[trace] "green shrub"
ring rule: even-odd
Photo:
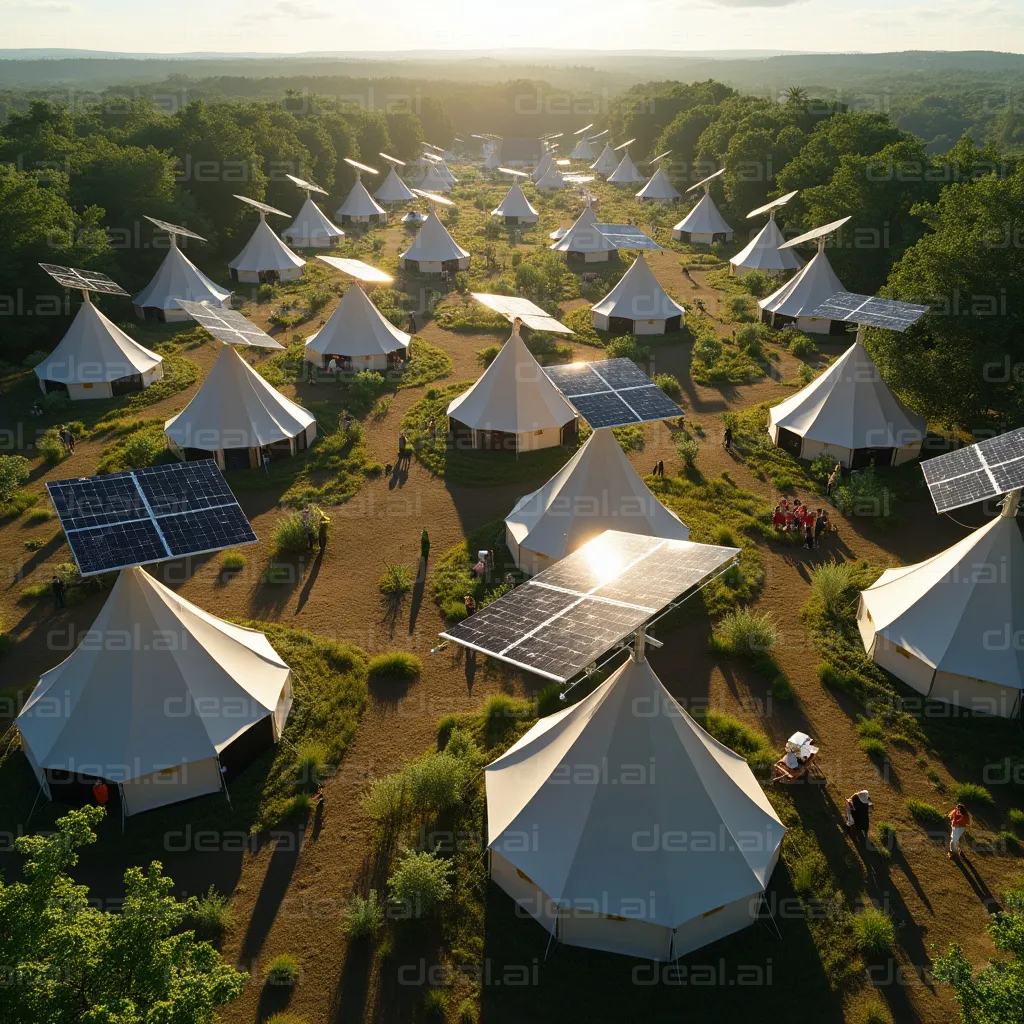
[[[45,350],[38,349],[31,352],[22,362],[22,367],[26,369],[33,369],[49,357],[50,353]]]
[[[821,483],[826,483],[829,477],[833,471],[836,463],[836,458],[827,452],[821,452],[811,461],[808,467],[808,474],[812,479]]]
[[[407,765],[404,771],[412,804],[419,812],[443,812],[456,806],[463,800],[471,785],[475,771],[474,767],[467,760],[455,756],[446,750],[438,753],[428,753]]]
[[[397,651],[393,651],[375,656],[369,663],[369,674],[371,678],[404,679],[411,679],[419,675],[422,669],[422,663],[419,657],[410,653]]]
[[[854,915],[852,923],[855,944],[861,952],[874,956],[880,956],[891,953],[895,944],[895,928],[891,917],[886,913],[873,907],[869,907]]]
[[[856,728],[859,736],[863,738],[868,738],[885,739],[885,732],[878,720],[868,719],[861,715],[858,715],[856,721]]]
[[[124,441],[121,447],[121,460],[125,469],[139,469],[151,466],[166,452],[167,448],[162,429],[158,426],[156,430],[140,429],[131,433]]]
[[[47,463],[54,465],[60,463],[69,453],[55,428],[49,428],[36,442],[36,448]]]
[[[298,983],[301,969],[298,959],[288,954],[281,954],[273,959],[267,966],[264,976],[266,984],[273,986],[293,987]]]
[[[218,893],[215,887],[211,884],[206,894],[193,902],[190,907],[189,916],[190,924],[199,938],[210,941],[218,941],[233,923],[230,897]]]
[[[878,845],[883,848],[891,852],[896,849],[898,841],[895,827],[889,822],[883,821],[878,823],[877,827]]]
[[[847,516],[870,516],[884,519],[892,514],[892,498],[889,490],[878,476],[873,466],[869,466],[857,473],[849,475],[841,485],[834,490],[833,497],[837,507]]]
[[[448,1007],[448,996],[444,989],[431,987],[424,992],[423,1007],[424,1018],[429,1021],[442,1022],[446,1019]]]
[[[707,333],[701,335],[695,342],[693,348],[693,356],[710,368],[719,358],[722,352],[722,343],[713,333]]]
[[[870,757],[879,758],[883,758],[886,754],[886,747],[883,741],[874,737],[866,737],[861,739],[859,745],[861,750]]]
[[[939,809],[929,803],[914,799],[907,799],[906,804],[907,810],[920,824],[931,825],[941,825],[946,821],[945,817]]]
[[[294,776],[297,784],[304,792],[315,792],[322,783],[329,770],[327,749],[325,744],[315,739],[305,739],[298,744],[295,751]]]
[[[750,301],[747,297],[740,295],[734,295],[729,297],[726,306],[727,314],[731,320],[741,322],[751,319]]]
[[[739,719],[713,709],[695,711],[694,716],[702,727],[718,741],[745,758],[753,770],[770,770],[776,756],[772,746],[765,735],[748,726]]]
[[[7,502],[11,500],[21,485],[28,481],[30,473],[28,460],[22,456],[12,455],[2,455],[0,459],[0,502]]]
[[[275,294],[275,289],[274,285],[267,283],[259,285],[257,289],[257,303],[263,303],[273,301]]]
[[[401,905],[411,918],[418,919],[430,915],[444,902],[450,898],[453,890],[450,882],[451,866],[436,853],[410,851],[400,860],[387,881],[390,898]]]
[[[1014,829],[1020,832],[1024,832],[1024,810],[1016,808],[1012,808],[1007,811],[1007,823]]]
[[[679,381],[674,375],[666,373],[657,373],[653,378],[653,382],[657,385],[671,398],[677,401],[681,400],[682,396],[682,389]]]
[[[833,618],[838,618],[847,610],[851,603],[851,591],[856,583],[857,568],[856,563],[832,561],[811,568],[811,583],[812,593],[820,601],[825,612]]]
[[[691,469],[695,467],[700,450],[699,444],[695,439],[687,437],[684,433],[680,432],[675,435],[674,441],[674,445],[678,454],[686,467]]]
[[[49,521],[54,518],[54,513],[50,509],[44,508],[38,508],[32,510],[26,518],[26,522],[31,525],[35,525]]]
[[[987,788],[974,783],[964,782],[955,784],[952,788],[951,795],[955,802],[970,805],[992,806],[994,802],[991,792]]]
[[[800,384],[805,386],[810,383],[814,378],[814,374],[810,367],[805,363],[801,363],[798,368],[797,373],[797,379]]]
[[[285,554],[298,554],[308,550],[308,539],[301,513],[294,512],[287,515],[276,524],[271,544],[271,550],[274,555]]]
[[[789,351],[798,358],[804,359],[816,354],[817,348],[813,340],[807,335],[801,332],[792,332],[792,336],[789,345]]]
[[[757,270],[750,270],[741,279],[741,283],[752,296],[756,298],[762,298],[769,294],[773,289],[774,283],[770,277],[762,272]]]
[[[481,758],[481,752],[471,732],[465,729],[456,727],[449,732],[444,747],[444,752],[452,756],[471,763],[477,763]]]
[[[349,939],[369,938],[378,932],[384,923],[384,909],[378,898],[377,891],[371,889],[367,898],[355,893],[351,898],[343,913],[342,929]]]
[[[70,399],[67,393],[60,391],[52,391],[42,396],[41,403],[46,413],[53,415],[63,412],[70,404]]]
[[[771,612],[757,613],[748,608],[742,608],[726,613],[720,621],[715,635],[721,645],[731,653],[749,655],[763,654],[772,650],[779,642],[780,634]]]
[[[236,572],[242,570],[246,564],[246,559],[244,555],[236,549],[231,549],[223,553],[221,564],[221,569],[225,572]]]
[[[398,597],[409,592],[414,585],[415,577],[411,569],[405,565],[385,562],[385,570],[378,581],[378,588],[383,595],[390,597]]]
[[[888,1008],[876,1000],[872,1000],[854,1009],[850,1024],[893,1024],[893,1018]]]
[[[636,361],[641,361],[647,358],[650,352],[649,346],[641,344],[633,335],[624,335],[610,340],[605,347],[609,358],[626,358]]]
[[[479,1016],[478,1010],[475,1002],[469,998],[465,998],[459,1005],[456,1016],[458,1024],[478,1024]]]
[[[357,373],[347,386],[350,405],[354,413],[362,415],[371,409],[379,396],[387,389],[387,383],[383,375],[375,371],[364,370]]]
[[[282,820],[301,821],[308,818],[314,807],[312,796],[307,792],[297,792],[285,803],[282,814]]]
[[[535,699],[537,717],[546,717],[566,707],[565,702],[561,698],[561,688],[558,683],[552,682],[544,687],[536,694]]]
[[[495,694],[488,698],[483,708],[485,742],[490,746],[501,740],[511,731],[529,714],[529,710],[522,702],[504,694]]]
[[[393,827],[403,819],[407,809],[409,798],[408,786],[404,774],[400,772],[375,779],[362,801],[362,807],[371,818],[379,825],[386,828]]]

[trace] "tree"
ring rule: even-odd
[[[1004,959],[994,960],[976,973],[959,943],[951,943],[945,956],[936,958],[933,968],[934,978],[951,985],[958,1000],[962,1024],[1017,1024],[1024,1019],[1024,887],[1006,893],[1006,909],[997,914],[987,929],[997,951],[1009,955]]]
[[[223,963],[212,944],[197,941],[193,932],[180,929],[189,913],[195,909],[195,899],[180,903],[172,896],[173,881],[163,875],[159,862],[152,862],[146,871],[133,866],[125,873],[126,895],[119,914],[90,907],[88,887],[76,884],[67,873],[77,863],[79,849],[96,841],[94,829],[106,812],[92,806],[72,811],[58,821],[55,833],[17,838],[14,849],[25,858],[25,881],[7,884],[0,880],[0,960],[12,974],[0,988],[0,1018],[7,1024],[212,1024],[215,1010],[239,996],[248,976]]]
[[[0,459],[0,503],[10,500],[17,491],[19,487],[29,479],[29,464],[27,459],[22,456],[14,455],[2,455]]]

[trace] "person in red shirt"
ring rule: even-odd
[[[959,857],[959,842],[971,821],[971,817],[963,803],[958,803],[947,815],[951,827],[950,840],[950,846],[947,855],[951,859],[955,856]]]
[[[780,505],[776,505],[774,511],[772,519],[772,523],[776,530],[782,530],[785,526],[785,516],[781,509]]]
[[[95,801],[101,806],[106,806],[109,799],[109,791],[106,783],[100,780],[92,787],[92,791]]]

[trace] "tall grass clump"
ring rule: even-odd
[[[881,956],[892,952],[895,942],[895,927],[891,917],[886,913],[874,907],[869,907],[854,915],[853,920],[854,941],[861,952],[873,956]]]
[[[906,804],[907,809],[920,824],[927,825],[942,825],[945,821],[945,817],[941,811],[933,805],[916,799],[907,799]]]
[[[733,654],[759,655],[768,653],[777,645],[780,639],[779,631],[771,612],[757,613],[748,608],[741,608],[726,613],[720,621],[715,636],[718,645],[723,649]]]
[[[378,897],[376,890],[370,890],[368,897],[364,898],[358,894],[353,895],[344,911],[342,926],[343,931],[349,939],[369,938],[378,932],[384,923],[384,908]]]
[[[823,609],[831,618],[839,617],[850,605],[850,592],[856,584],[857,568],[856,563],[840,562],[833,560],[811,569],[811,583],[812,593],[821,603]]]
[[[378,581],[378,587],[381,593],[387,597],[395,598],[400,597],[412,590],[415,578],[409,567],[401,564],[385,562],[385,569]]]
[[[408,918],[418,919],[431,915],[439,906],[450,898],[453,892],[450,880],[451,865],[435,853],[409,851],[399,862],[388,879],[388,888],[391,899],[400,905]]]
[[[956,784],[952,787],[951,794],[955,802],[978,806],[991,806],[994,802],[991,792],[983,786],[974,783],[965,782]]]
[[[308,550],[308,538],[300,512],[293,512],[279,521],[275,529],[272,541],[272,550],[274,554],[297,554]]]
[[[418,676],[422,670],[422,663],[419,657],[410,653],[398,651],[390,651],[371,658],[368,668],[370,679],[400,679],[405,680],[412,679]]]

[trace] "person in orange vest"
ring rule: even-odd
[[[960,841],[967,827],[971,822],[971,816],[963,803],[958,803],[946,816],[950,823],[951,828],[949,849],[946,855],[951,859],[955,856],[959,857],[959,847]]]
[[[92,791],[95,801],[101,806],[106,806],[109,799],[109,790],[107,785],[104,781],[100,780],[92,787]]]

